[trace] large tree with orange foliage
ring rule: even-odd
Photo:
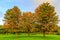
[[[15,5],[12,9],[8,9],[6,12],[5,17],[4,15],[4,20],[5,24],[4,22],[4,28],[9,32],[15,32],[17,36],[17,32],[19,31],[19,24],[21,13],[20,9],[16,6]]]
[[[37,28],[40,29],[40,30],[43,34],[45,37],[45,32],[48,31],[52,31],[50,30],[55,29],[53,28],[57,25],[58,21],[58,16],[56,15],[55,8],[51,5],[48,3],[44,3],[40,5],[36,8],[35,12],[37,20],[36,22],[37,24]]]

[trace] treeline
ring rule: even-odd
[[[43,34],[45,36],[46,33],[53,33],[58,31],[58,24],[57,26],[59,19],[58,21],[58,16],[57,16],[55,11],[55,7],[51,5],[48,3],[44,3],[40,5],[35,9],[34,13],[30,12],[23,12],[16,6],[15,6],[12,8],[7,10],[4,16],[4,23],[3,28],[6,32],[11,33],[16,33],[16,35],[19,33],[26,33],[30,34],[31,33],[35,33],[39,32]]]

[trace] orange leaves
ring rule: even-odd
[[[11,31],[17,31],[17,30],[20,30],[20,31],[28,31],[29,33],[30,31],[32,32],[32,31],[34,31],[34,30],[36,31],[35,28],[37,28],[39,31],[42,31],[43,30],[44,31],[43,33],[47,30],[48,31],[50,30],[51,31],[56,25],[58,23],[58,17],[56,16],[56,14],[54,10],[55,10],[53,6],[48,3],[44,3],[40,5],[36,8],[35,13],[32,13],[32,12],[23,12],[23,15],[17,6],[14,6],[14,8],[7,10],[6,14],[5,14],[4,18],[5,18],[5,24],[4,24],[4,29],[6,27],[6,28],[10,28]],[[52,29],[51,28],[52,28]],[[9,30],[9,29],[8,29]],[[51,30],[50,29],[51,29]]]
[[[56,14],[54,10],[55,10],[54,7],[48,3],[44,3],[40,5],[36,8],[35,13],[36,14],[36,17],[38,21],[37,23],[39,24],[37,27],[38,29],[40,29],[40,31],[42,31],[43,33],[47,31],[51,31],[51,30],[54,30],[55,26],[57,25],[57,22],[58,22],[58,17],[56,16]],[[43,31],[42,30],[43,30]]]
[[[21,16],[21,12],[19,8],[16,6],[15,6],[11,9],[7,10],[5,16],[4,15],[5,21],[4,27],[8,29],[9,30],[14,31],[15,30],[19,30],[19,24],[20,18],[19,17]]]

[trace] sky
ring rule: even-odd
[[[34,12],[34,11],[36,7],[44,2],[48,2],[55,7],[55,11],[56,11],[59,18],[60,20],[60,0],[0,0],[0,24],[1,26],[4,22],[3,23],[4,15],[8,9],[15,7],[13,6],[18,6],[21,11],[24,12],[29,11]],[[58,25],[60,26],[60,22]]]

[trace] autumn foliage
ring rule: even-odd
[[[34,31],[35,33],[38,32],[42,33],[45,37],[46,32],[53,32],[57,27],[58,20],[58,16],[56,15],[55,8],[51,5],[48,3],[44,3],[40,5],[36,8],[34,13],[30,12],[21,12],[19,8],[16,6],[15,6],[12,8],[7,10],[4,17],[4,24],[3,28],[7,31],[9,32],[13,32],[18,33],[19,31],[19,33],[23,32],[28,33],[28,36],[31,32],[33,33]]]

